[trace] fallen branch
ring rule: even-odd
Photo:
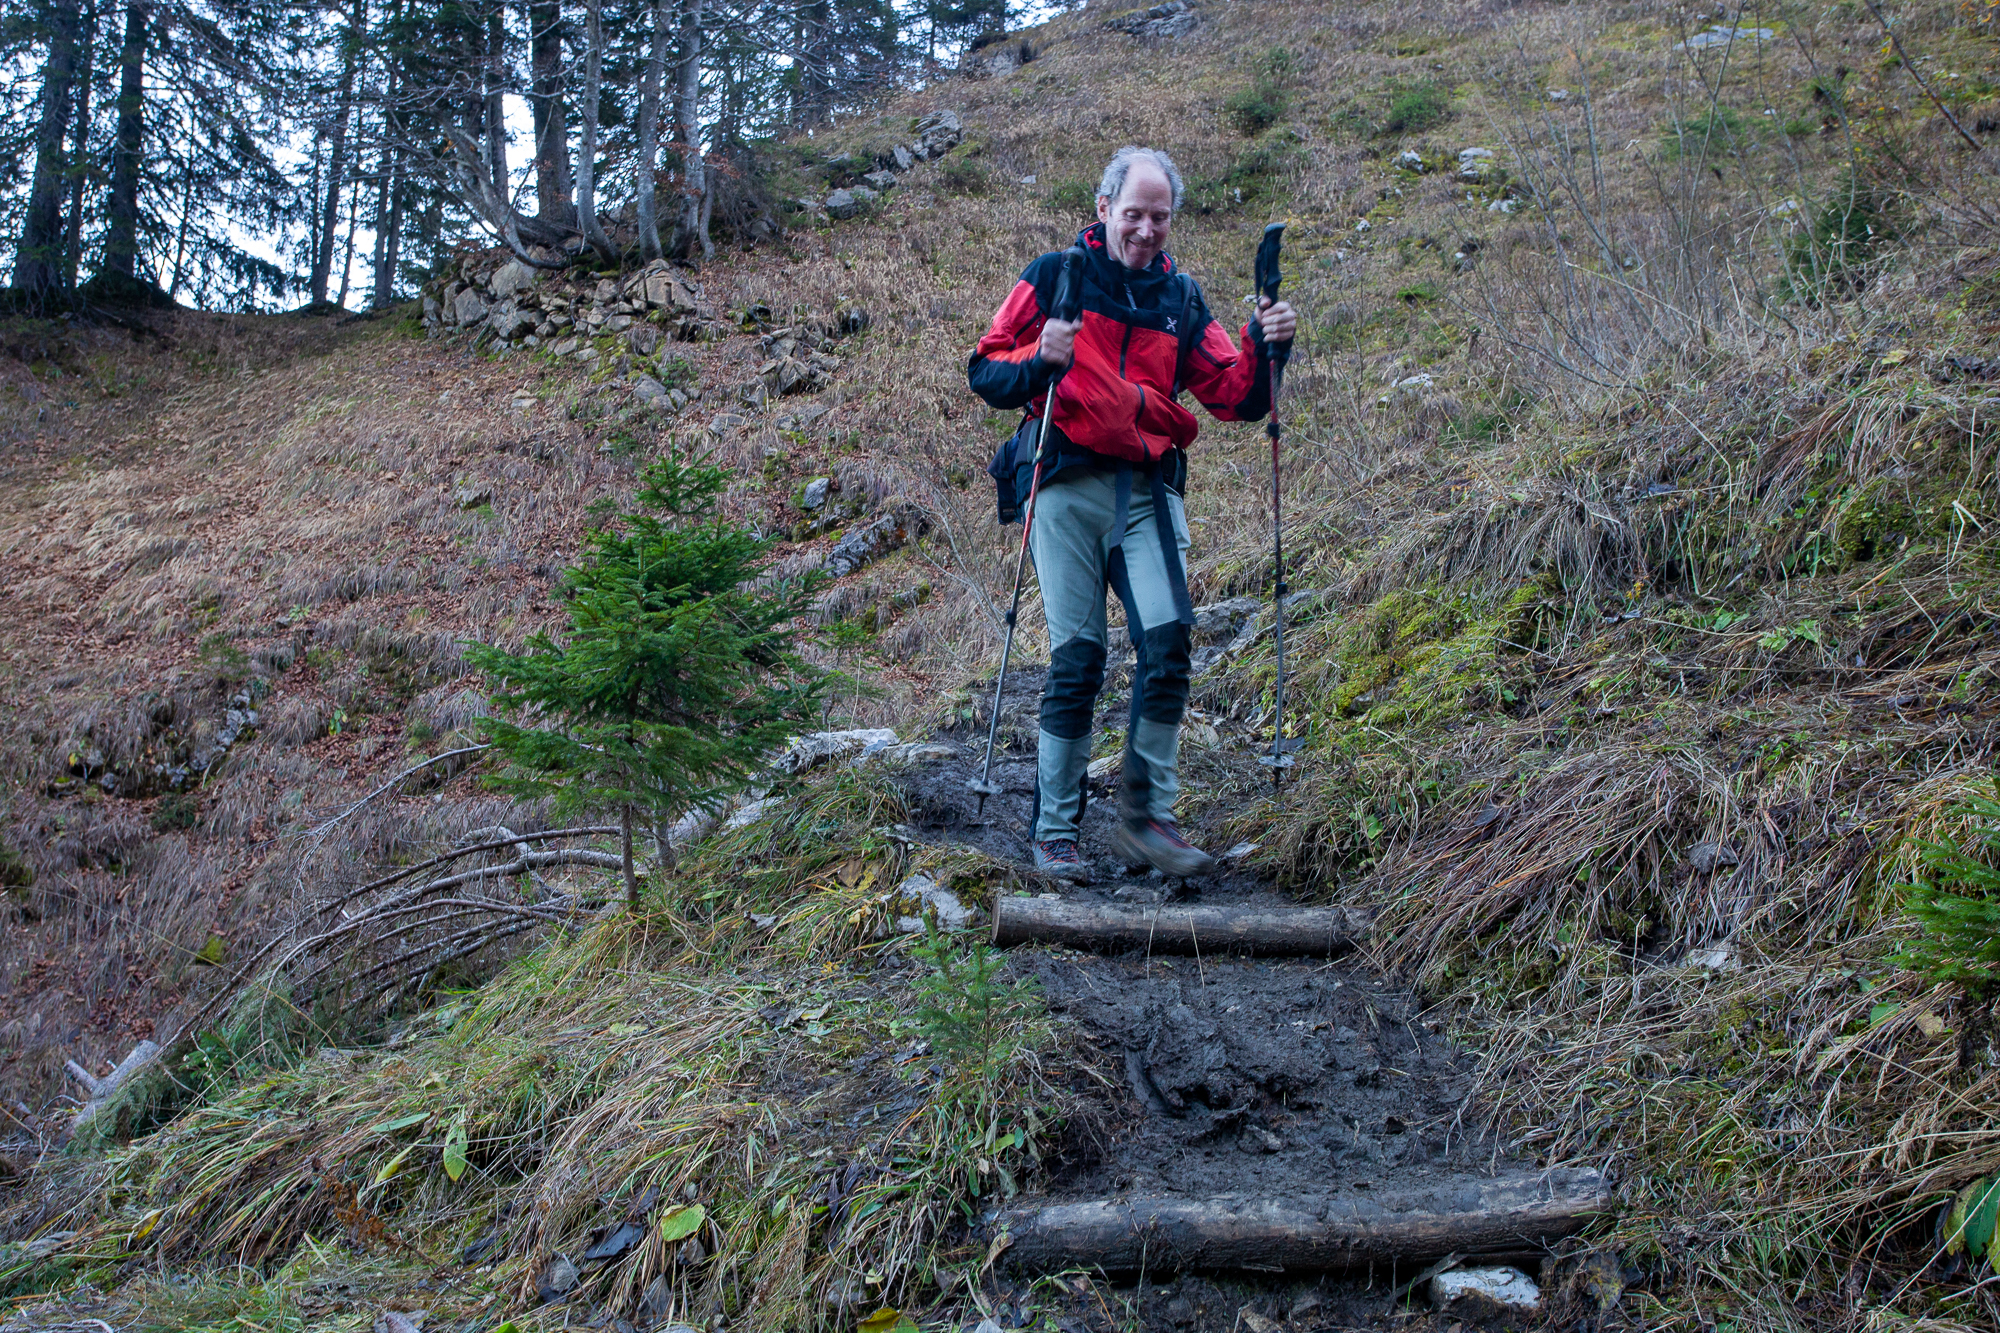
[[[65,1060],[65,1070],[86,1089],[87,1098],[72,1120],[70,1132],[73,1134],[98,1113],[135,1074],[159,1058],[163,1048],[152,1040],[141,1040],[110,1073],[100,1078],[72,1060]]]
[[[618,834],[621,826],[609,826],[584,826],[522,834],[511,834],[502,840],[486,841],[452,850],[364,884],[322,905],[315,914],[322,915],[366,894],[460,858],[489,851],[518,847],[524,843],[550,841],[562,838]]]
[[[1000,897],[996,903],[992,941],[999,946],[1042,942],[1109,953],[1140,950],[1150,953],[1233,952],[1288,956],[1322,956],[1342,950],[1367,933],[1372,923],[1367,913],[1341,908],[1269,908],[1198,905],[1131,906],[1081,902],[1051,897]]]
[[[478,753],[491,748],[487,743],[448,751],[423,761],[401,772],[356,801],[306,834],[308,840],[318,840],[333,828],[374,799],[418,773],[431,766],[461,755]]]
[[[1531,1252],[1580,1229],[1590,1217],[1611,1208],[1612,1194],[1600,1173],[1589,1169],[1557,1170],[1496,1180],[1469,1177],[1428,1191],[1350,1193],[1322,1198],[1258,1199],[1229,1196],[1204,1200],[1149,1196],[1019,1208],[1003,1215],[1002,1226],[1012,1238],[1002,1263],[1017,1272],[1051,1273],[1076,1269],[1165,1273],[1186,1269],[1302,1273],[1335,1272],[1455,1254],[1469,1256]]]

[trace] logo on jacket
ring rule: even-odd
[[[1168,316],[1165,322],[1165,331],[1172,333],[1177,331],[1177,321],[1174,317]]]

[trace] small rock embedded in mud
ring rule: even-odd
[[[1431,1280],[1430,1290],[1433,1301],[1453,1314],[1481,1318],[1538,1310],[1540,1305],[1540,1291],[1535,1282],[1517,1269],[1504,1267],[1457,1270],[1441,1274]]]

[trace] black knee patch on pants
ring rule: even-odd
[[[1189,696],[1190,658],[1190,632],[1188,626],[1175,622],[1146,630],[1136,646],[1137,658],[1132,704],[1132,720],[1177,725],[1181,719]]]
[[[1040,724],[1043,731],[1061,740],[1081,740],[1090,734],[1095,701],[1103,683],[1106,656],[1104,646],[1078,636],[1054,650],[1043,694]],[[1185,677],[1185,654],[1183,650],[1183,681]],[[1186,691],[1184,682],[1181,694],[1184,701]]]

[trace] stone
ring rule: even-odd
[[[919,933],[925,930],[925,917],[934,911],[939,930],[963,930],[978,923],[980,914],[977,908],[966,904],[952,891],[940,885],[929,876],[920,873],[908,876],[884,901],[898,914],[897,929],[904,933]]]
[[[1357,232],[1364,233],[1372,230],[1372,225],[1369,219],[1363,218],[1356,221],[1353,228]]]
[[[847,189],[834,191],[827,197],[826,208],[829,216],[838,219],[846,219],[868,212],[880,197],[879,192],[864,185],[857,185]]]
[[[1552,87],[1546,91],[1545,96],[1548,101],[1560,103],[1568,101],[1572,94],[1564,87]]]
[[[1518,200],[1511,198],[1505,198],[1491,201],[1487,206],[1487,211],[1508,215],[1515,213],[1520,205]]]
[[[830,409],[823,404],[808,404],[782,416],[775,423],[779,430],[802,430],[824,416]]]
[[[488,324],[499,338],[512,339],[530,332],[539,321],[538,312],[519,310],[510,299],[494,309],[489,316]]]
[[[720,437],[725,436],[734,429],[747,424],[748,418],[737,414],[724,412],[717,415],[709,423],[707,428],[710,434]]]
[[[572,355],[578,348],[580,340],[574,336],[568,336],[555,341],[550,348],[552,354],[558,357],[564,357]]]
[[[437,299],[429,294],[425,294],[422,299],[423,316],[426,321],[433,321],[440,318],[443,307]]]
[[[621,333],[631,328],[635,322],[632,316],[628,314],[613,314],[605,322],[605,328],[612,333]]]
[[[1734,939],[1726,939],[1716,943],[1691,949],[1682,960],[1683,966],[1717,972],[1733,972],[1742,970],[1742,966]]]
[[[565,1257],[557,1256],[546,1265],[537,1281],[537,1295],[543,1305],[561,1298],[576,1288],[580,1280],[576,1265]]]
[[[1428,171],[1428,167],[1420,153],[1413,149],[1405,149],[1394,158],[1394,165],[1402,169],[1421,174]]]
[[[1767,28],[1747,28],[1724,24],[1715,24],[1705,31],[1692,36],[1685,41],[1676,45],[1675,50],[1699,50],[1728,46],[1735,42],[1769,42],[1775,37],[1774,30]]]
[[[1723,867],[1732,867],[1739,864],[1739,857],[1732,849],[1713,841],[1704,841],[1694,845],[1690,850],[1688,856],[1689,863],[1698,873],[1707,874]]]
[[[1128,11],[1104,22],[1105,28],[1137,37],[1154,38],[1176,37],[1191,31],[1200,24],[1200,17],[1185,0],[1170,0],[1143,10]]]
[[[894,167],[897,171],[908,171],[914,166],[916,160],[908,146],[898,143],[891,150],[891,155]]]
[[[488,284],[488,289],[495,299],[504,299],[534,285],[537,279],[537,270],[517,260],[510,260],[495,271]]]
[[[627,344],[636,355],[649,358],[655,354],[663,337],[661,330],[656,326],[646,323],[635,323],[626,333]]]
[[[911,742],[887,747],[880,752],[880,757],[887,762],[914,764],[933,764],[947,762],[958,757],[960,753],[958,747],[940,742]]]
[[[801,507],[809,511],[819,510],[826,504],[831,484],[830,478],[822,476],[813,479],[806,484],[800,500]]]
[[[650,406],[670,406],[670,394],[668,389],[656,379],[646,374],[636,374],[632,377],[633,395],[637,400]]]
[[[1233,640],[1246,622],[1256,617],[1264,609],[1264,603],[1255,597],[1240,597],[1194,609],[1195,623],[1192,636],[1199,642],[1227,642]]]
[[[645,304],[652,308],[668,309],[678,312],[692,312],[696,310],[696,302],[693,294],[669,268],[651,268],[646,272],[643,292]]]
[[[834,760],[861,760],[869,758],[897,744],[899,739],[894,731],[886,728],[814,732],[796,739],[773,759],[771,766],[787,773],[797,774]]]
[[[865,174],[862,179],[867,185],[877,191],[885,192],[895,187],[898,181],[895,173],[885,170],[881,170]]]
[[[1465,181],[1478,182],[1486,180],[1492,172],[1494,152],[1489,149],[1475,147],[1462,150],[1458,155],[1458,178]]]
[[[1101,785],[1108,785],[1122,776],[1122,755],[1112,755],[1090,761],[1087,767],[1087,780]]]
[[[490,503],[492,497],[489,489],[481,487],[460,487],[454,496],[460,509],[471,510]]]
[[[481,322],[487,315],[488,307],[477,291],[467,288],[459,293],[453,303],[453,310],[456,322],[462,328]]]
[[[832,578],[845,577],[884,555],[902,547],[930,527],[928,516],[914,506],[905,504],[896,506],[867,524],[849,532],[836,544],[822,568]]]
[[[824,377],[812,364],[787,356],[765,363],[759,367],[758,375],[763,387],[773,394],[780,395],[809,392],[824,385]]]
[[[924,117],[918,121],[915,128],[922,148],[927,156],[935,157],[941,155],[960,143],[963,137],[962,123],[957,113],[950,110],[941,110]]]
[[[1435,1304],[1456,1316],[1484,1319],[1537,1311],[1540,1306],[1540,1291],[1534,1281],[1517,1269],[1509,1267],[1491,1267],[1455,1270],[1437,1275],[1430,1283],[1430,1295]]]

